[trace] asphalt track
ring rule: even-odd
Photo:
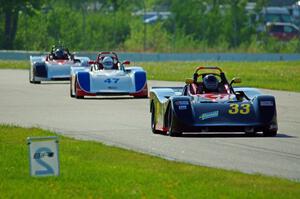
[[[300,107],[299,103],[300,93],[264,90],[264,92],[275,95],[277,101],[279,132],[277,137],[267,138],[261,136],[253,137],[247,137],[242,134],[207,134],[189,135],[182,137],[170,137],[162,135],[155,135],[151,133],[150,126],[149,99],[134,99],[130,97],[103,97],[78,100],[69,97],[69,86],[68,82],[52,83],[44,83],[40,85],[33,85],[28,82],[28,72],[24,70],[0,70],[0,123],[9,123],[29,127],[33,126],[53,130],[65,135],[79,139],[100,141],[104,143],[159,156],[173,160],[186,162],[199,165],[236,170],[248,173],[256,173],[287,178],[300,181]],[[149,86],[182,86],[180,82],[149,81]]]

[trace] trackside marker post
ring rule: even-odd
[[[28,137],[27,139],[27,143],[29,147],[29,155],[30,171],[30,175],[33,176],[58,176],[60,171],[59,163],[58,144],[58,137],[54,136],[49,136],[47,137]]]

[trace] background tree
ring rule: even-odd
[[[13,49],[13,45],[17,31],[18,27],[19,13],[22,12],[25,14],[29,15],[33,15],[36,10],[40,9],[42,4],[42,0],[8,0],[10,1],[4,0],[0,0],[0,11],[4,16],[4,30],[3,39],[1,45],[2,49]]]
[[[50,46],[60,41],[70,48],[76,51],[83,50],[95,51],[104,50],[129,51],[172,52],[221,52],[234,51],[265,52],[276,51],[293,52],[298,50],[300,45],[298,41],[284,42],[269,39],[269,34],[261,35],[256,32],[256,26],[259,22],[254,20],[264,6],[268,6],[272,0],[257,0],[256,10],[252,10],[252,16],[248,13],[245,7],[250,0],[126,0],[24,0],[0,0],[0,49],[44,50],[48,51]],[[152,23],[145,23],[143,13],[152,11],[169,11],[168,19],[159,19]]]

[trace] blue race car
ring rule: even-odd
[[[224,73],[219,67],[197,67],[192,79],[187,79],[184,87],[174,88],[159,87],[150,89],[150,99],[151,127],[153,133],[165,133],[171,136],[180,136],[184,132],[244,132],[250,135],[254,135],[258,132],[263,132],[263,136],[276,136],[278,129],[276,111],[276,105],[274,96],[261,94],[259,90],[254,88],[240,87],[233,88],[232,84],[241,82],[240,78],[235,78],[229,83]]]

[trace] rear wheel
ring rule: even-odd
[[[171,108],[169,108],[168,115],[168,125],[169,129],[168,131],[168,135],[174,137],[178,137],[182,135],[182,132],[178,131],[173,128],[173,110],[172,112]]]

